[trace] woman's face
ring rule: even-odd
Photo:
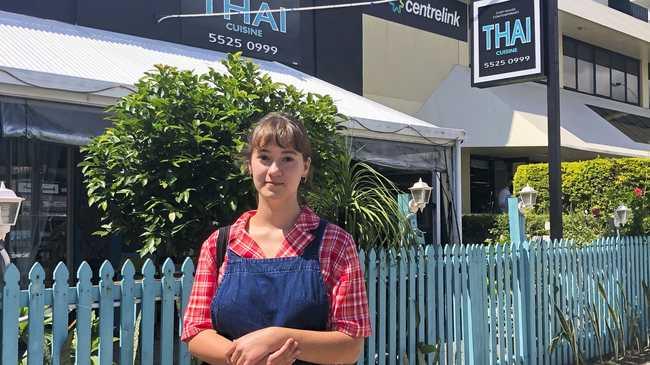
[[[249,166],[255,186],[260,198],[275,200],[291,200],[296,199],[299,185],[302,177],[306,177],[309,170],[310,163],[309,159],[305,160],[302,154],[292,148],[283,148],[274,144],[270,144],[261,148],[256,148],[253,150]]]

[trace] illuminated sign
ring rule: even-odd
[[[542,18],[540,0],[482,0],[472,3],[472,87],[486,87],[540,79],[544,78],[543,59],[543,39],[541,31]]]

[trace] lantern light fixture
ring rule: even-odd
[[[430,199],[432,188],[420,178],[418,182],[414,183],[412,187],[409,188],[412,198],[409,202],[409,210],[415,214],[419,210],[421,213],[428,203]]]

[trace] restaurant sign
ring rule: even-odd
[[[472,3],[472,87],[487,87],[541,79],[544,78],[543,45],[542,27],[541,0],[480,0]]]

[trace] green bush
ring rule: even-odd
[[[236,54],[223,61],[228,73],[222,74],[213,70],[201,75],[171,67],[159,65],[137,82],[135,92],[125,97],[110,109],[115,124],[82,150],[85,156],[81,164],[90,204],[99,207],[102,230],[99,235],[119,234],[144,255],[162,248],[165,255],[185,255],[184,249],[195,247],[217,226],[229,224],[243,211],[256,206],[256,194],[240,157],[252,123],[268,112],[281,111],[293,114],[305,124],[315,152],[312,163],[314,173],[312,191],[316,192],[329,186],[337,173],[337,162],[346,149],[336,131],[341,118],[331,97],[304,93],[291,86],[273,82],[269,76],[261,73],[256,65]]]
[[[606,221],[620,204],[624,204],[633,211],[628,225],[622,228],[625,234],[649,234],[650,222],[646,219],[650,213],[650,194],[645,193],[650,186],[650,159],[636,158],[605,159],[599,158],[593,160],[576,162],[568,162],[562,163],[562,176],[563,210],[568,213],[592,215],[596,221],[586,224],[593,224],[597,225],[589,228],[592,232],[599,232]],[[519,166],[515,174],[513,183],[515,191],[520,191],[527,183],[539,192],[535,213],[548,213],[549,204],[548,183],[548,167],[546,163]],[[569,218],[567,223],[575,223],[580,221]],[[569,229],[573,227],[564,227]]]
[[[490,243],[505,243],[510,242],[509,221],[509,216],[506,214],[495,215],[495,224],[489,229],[487,239],[483,242]],[[531,239],[534,237],[540,237],[548,234],[544,227],[545,223],[548,219],[548,216],[530,212],[526,214],[526,227],[527,239]]]
[[[83,149],[85,156],[81,164],[90,204],[99,208],[102,229],[98,235],[119,234],[143,256],[156,252],[160,257],[189,255],[216,227],[229,224],[244,211],[255,208],[257,195],[241,158],[252,123],[272,110],[286,112],[303,121],[312,144],[312,182],[301,187],[301,197],[320,214],[350,232],[360,246],[364,248],[399,243],[408,244],[413,242],[411,227],[397,206],[396,189],[384,176],[364,164],[352,163],[344,140],[337,132],[340,122],[347,118],[338,112],[331,97],[301,92],[292,86],[274,82],[251,61],[242,59],[239,54],[232,54],[223,62],[228,72],[223,74],[211,70],[201,75],[167,66],[157,66],[136,84],[136,91],[122,99],[112,109],[114,125]]]
[[[598,218],[578,212],[563,214],[564,238],[569,240],[573,240],[579,244],[588,244],[599,237],[616,234],[604,217]],[[494,224],[489,228],[488,233],[483,242],[490,243],[505,243],[510,242],[509,229],[509,222],[507,213],[506,214],[493,215],[493,220]],[[549,235],[549,233],[545,228],[545,223],[550,220],[548,214],[539,214],[532,212],[526,213],[526,229],[527,239]],[[622,230],[622,234],[626,233]]]

